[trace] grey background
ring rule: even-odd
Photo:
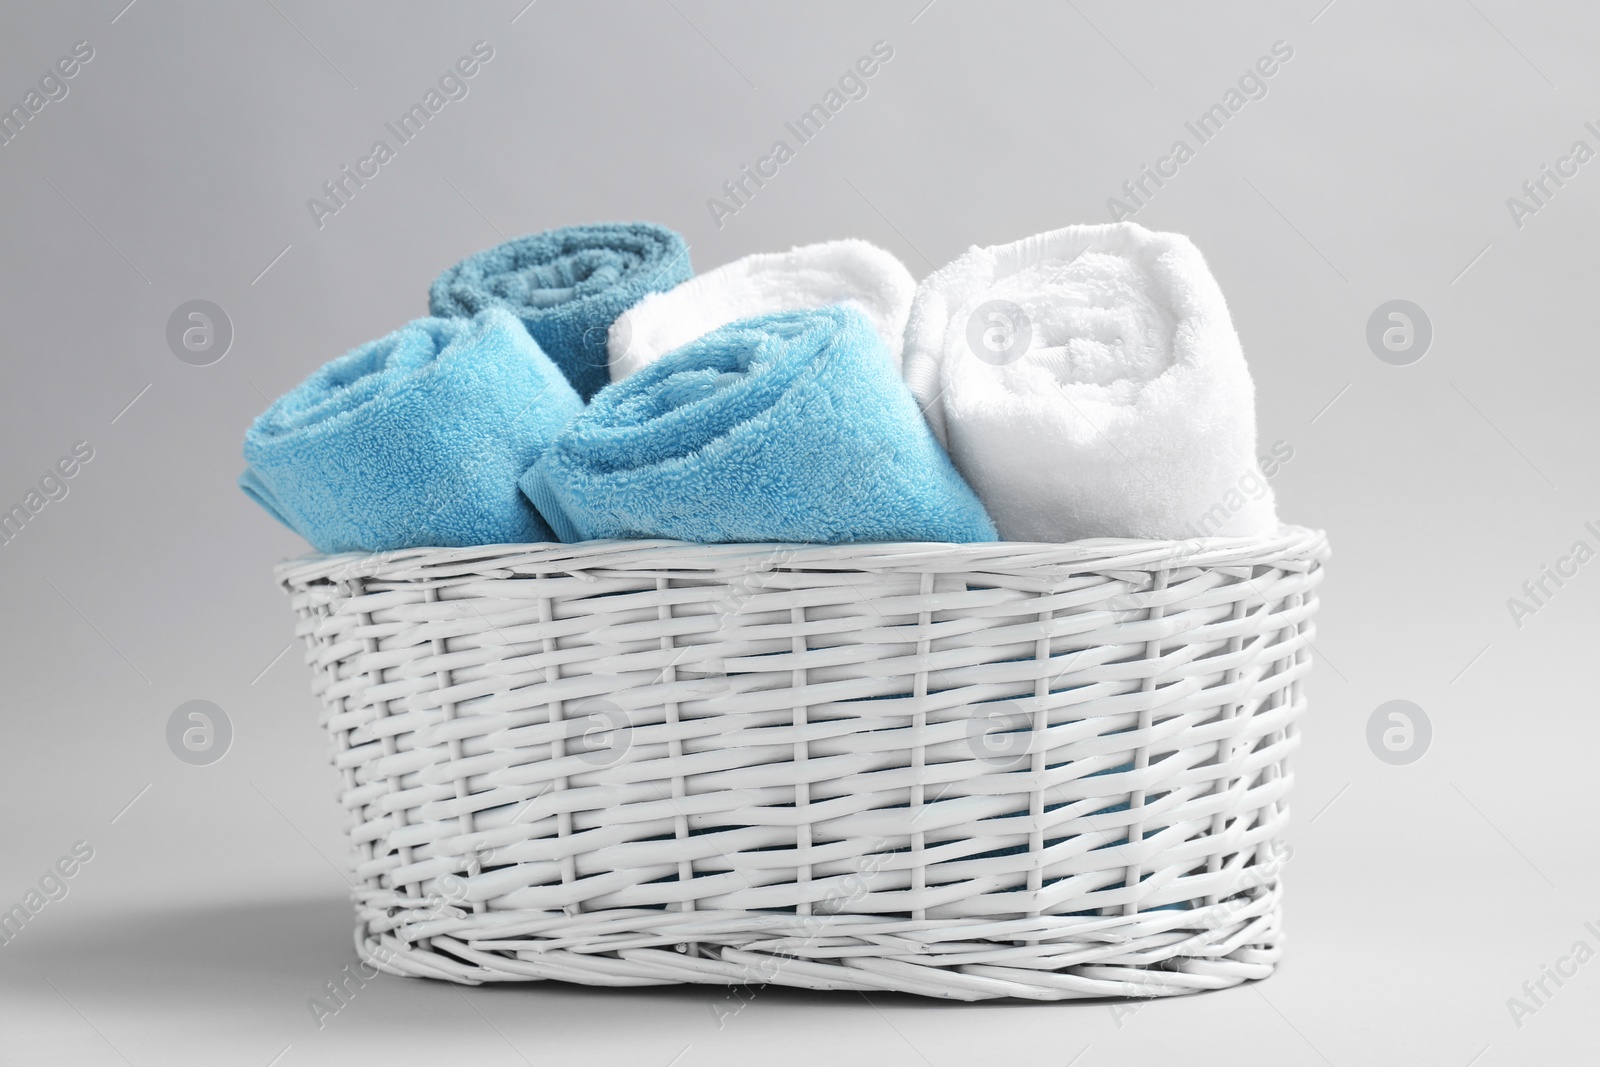
[[[1505,201],[1600,119],[1600,10],[1584,4],[1307,2],[1168,5],[925,2],[807,4],[494,2],[464,8],[269,0],[220,4],[112,0],[74,5],[8,4],[0,18],[0,103],[11,106],[78,39],[96,56],[0,156],[0,503],[16,501],[78,439],[96,456],[0,555],[5,742],[0,791],[0,903],[9,908],[74,841],[90,841],[95,857],[0,955],[0,1059],[10,1063],[320,1065],[375,1053],[392,1063],[868,1063],[1505,1064],[1592,1059],[1600,961],[1586,964],[1518,1027],[1506,1002],[1600,920],[1593,789],[1597,735],[1592,669],[1600,562],[1591,562],[1519,629],[1505,603],[1597,521],[1593,237],[1600,207],[1600,161],[1591,161],[1519,230]],[[1261,440],[1295,448],[1274,482],[1285,519],[1330,530],[1333,544],[1297,786],[1285,965],[1269,983],[1118,1011],[1104,1004],[959,1006],[902,998],[762,992],[743,1010],[719,988],[631,992],[547,986],[469,990],[383,977],[318,1031],[305,1002],[351,960],[337,809],[313,700],[270,565],[305,549],[235,489],[241,434],[257,411],[324,361],[425,311],[426,286],[441,268],[506,236],[595,219],[652,218],[684,232],[699,270],[750,252],[855,234],[889,247],[920,277],[969,247],[1108,216],[1106,202],[1279,39],[1295,57],[1135,218],[1194,236],[1227,292],[1258,387]],[[496,55],[455,101],[319,231],[304,204],[480,38]],[[704,203],[881,38],[895,57],[747,206],[718,229]],[[197,297],[223,306],[236,330],[231,352],[208,368],[180,363],[164,341],[169,313]],[[165,746],[167,716],[190,699],[214,700],[233,721],[233,749],[210,767],[180,763]],[[1410,367],[1381,363],[1364,341],[1368,314],[1391,298],[1417,302],[1434,325],[1432,350]],[[1367,720],[1378,704],[1403,697],[1426,709],[1434,739],[1420,762],[1391,767],[1367,749]]]

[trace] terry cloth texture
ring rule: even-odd
[[[870,541],[985,541],[995,539],[994,527],[931,434],[867,320],[855,309],[833,306],[740,320],[685,345],[599,394],[522,480],[524,490],[565,542],[603,538],[662,537],[698,542],[844,543]]]
[[[845,239],[798,247],[788,252],[750,255],[692,278],[669,291],[649,295],[613,322],[608,337],[611,381],[619,381],[672,350],[730,322],[779,311],[845,304],[864,313],[898,369],[903,335],[916,283],[903,264],[890,253],[863,240]]]
[[[550,530],[519,491],[516,481],[583,406],[569,383],[509,311],[494,307],[470,319],[423,318],[330,362],[273,404],[248,430],[243,449],[248,468],[238,482],[246,493],[322,552],[377,551],[426,546],[454,546],[555,540]]]
[[[930,424],[967,480],[979,492],[1005,540],[1056,542],[1095,537],[1181,538],[1196,535],[1245,536],[1277,529],[1274,499],[1257,470],[1254,388],[1226,303],[1201,254],[1187,238],[1124,223],[1070,227],[991,248],[974,248],[920,283],[908,326],[903,371]],[[1240,484],[1261,484],[1263,492],[1246,498]]]
[[[556,229],[517,238],[473,255],[444,271],[430,288],[430,313],[442,317],[469,317],[493,306],[512,311],[586,401],[608,382],[606,335],[615,319],[649,293],[665,291],[691,277],[688,248],[680,235],[660,225],[641,223],[605,223]]]

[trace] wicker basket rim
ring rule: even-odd
[[[1184,566],[1209,567],[1322,562],[1330,555],[1325,531],[1282,524],[1275,533],[1243,537],[1210,537],[1176,540],[1101,538],[1064,542],[982,542],[976,543],[884,542],[835,545],[797,544],[702,544],[668,540],[602,540],[574,543],[505,544],[447,548],[423,547],[376,553],[316,554],[280,562],[274,569],[275,580],[290,592],[326,582],[431,580],[465,576],[520,577],[551,575],[588,576],[591,571],[702,571],[710,575],[775,570],[1009,573],[1072,569],[1154,571]]]

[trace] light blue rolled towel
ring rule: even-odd
[[[734,321],[683,346],[599,393],[520,481],[523,489],[564,542],[604,538],[661,537],[694,542],[842,543],[880,541],[974,542],[998,539],[993,523],[933,437],[883,343],[859,310],[833,305]]]
[[[423,546],[454,546],[554,540],[551,531],[518,489],[517,480],[583,406],[570,384],[511,313],[492,308],[470,319],[423,318],[330,362],[264,412],[245,434],[244,453],[248,468],[238,481],[244,491],[321,552],[380,551]]]
[[[689,278],[692,272],[686,243],[678,233],[653,223],[604,223],[563,228],[520,237],[470,256],[443,272],[430,288],[430,314],[445,317],[471,316],[489,307],[503,307],[519,317],[528,331],[564,373],[585,402],[609,381],[607,335],[614,320],[648,294],[667,291]]]

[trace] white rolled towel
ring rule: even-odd
[[[896,256],[861,239],[846,239],[797,247],[788,252],[750,255],[694,277],[665,292],[651,294],[614,321],[608,333],[607,346],[611,381],[620,381],[662,355],[731,322],[775,312],[844,304],[860,310],[884,342],[898,371],[904,330],[917,283]]]
[[[1253,385],[1223,295],[1198,250],[1186,237],[1122,223],[1069,227],[993,248],[974,248],[920,283],[906,336],[903,373],[931,425],[1007,540],[1056,542],[1093,537],[1177,538],[1252,535],[1277,529],[1274,496],[1258,469]]]

